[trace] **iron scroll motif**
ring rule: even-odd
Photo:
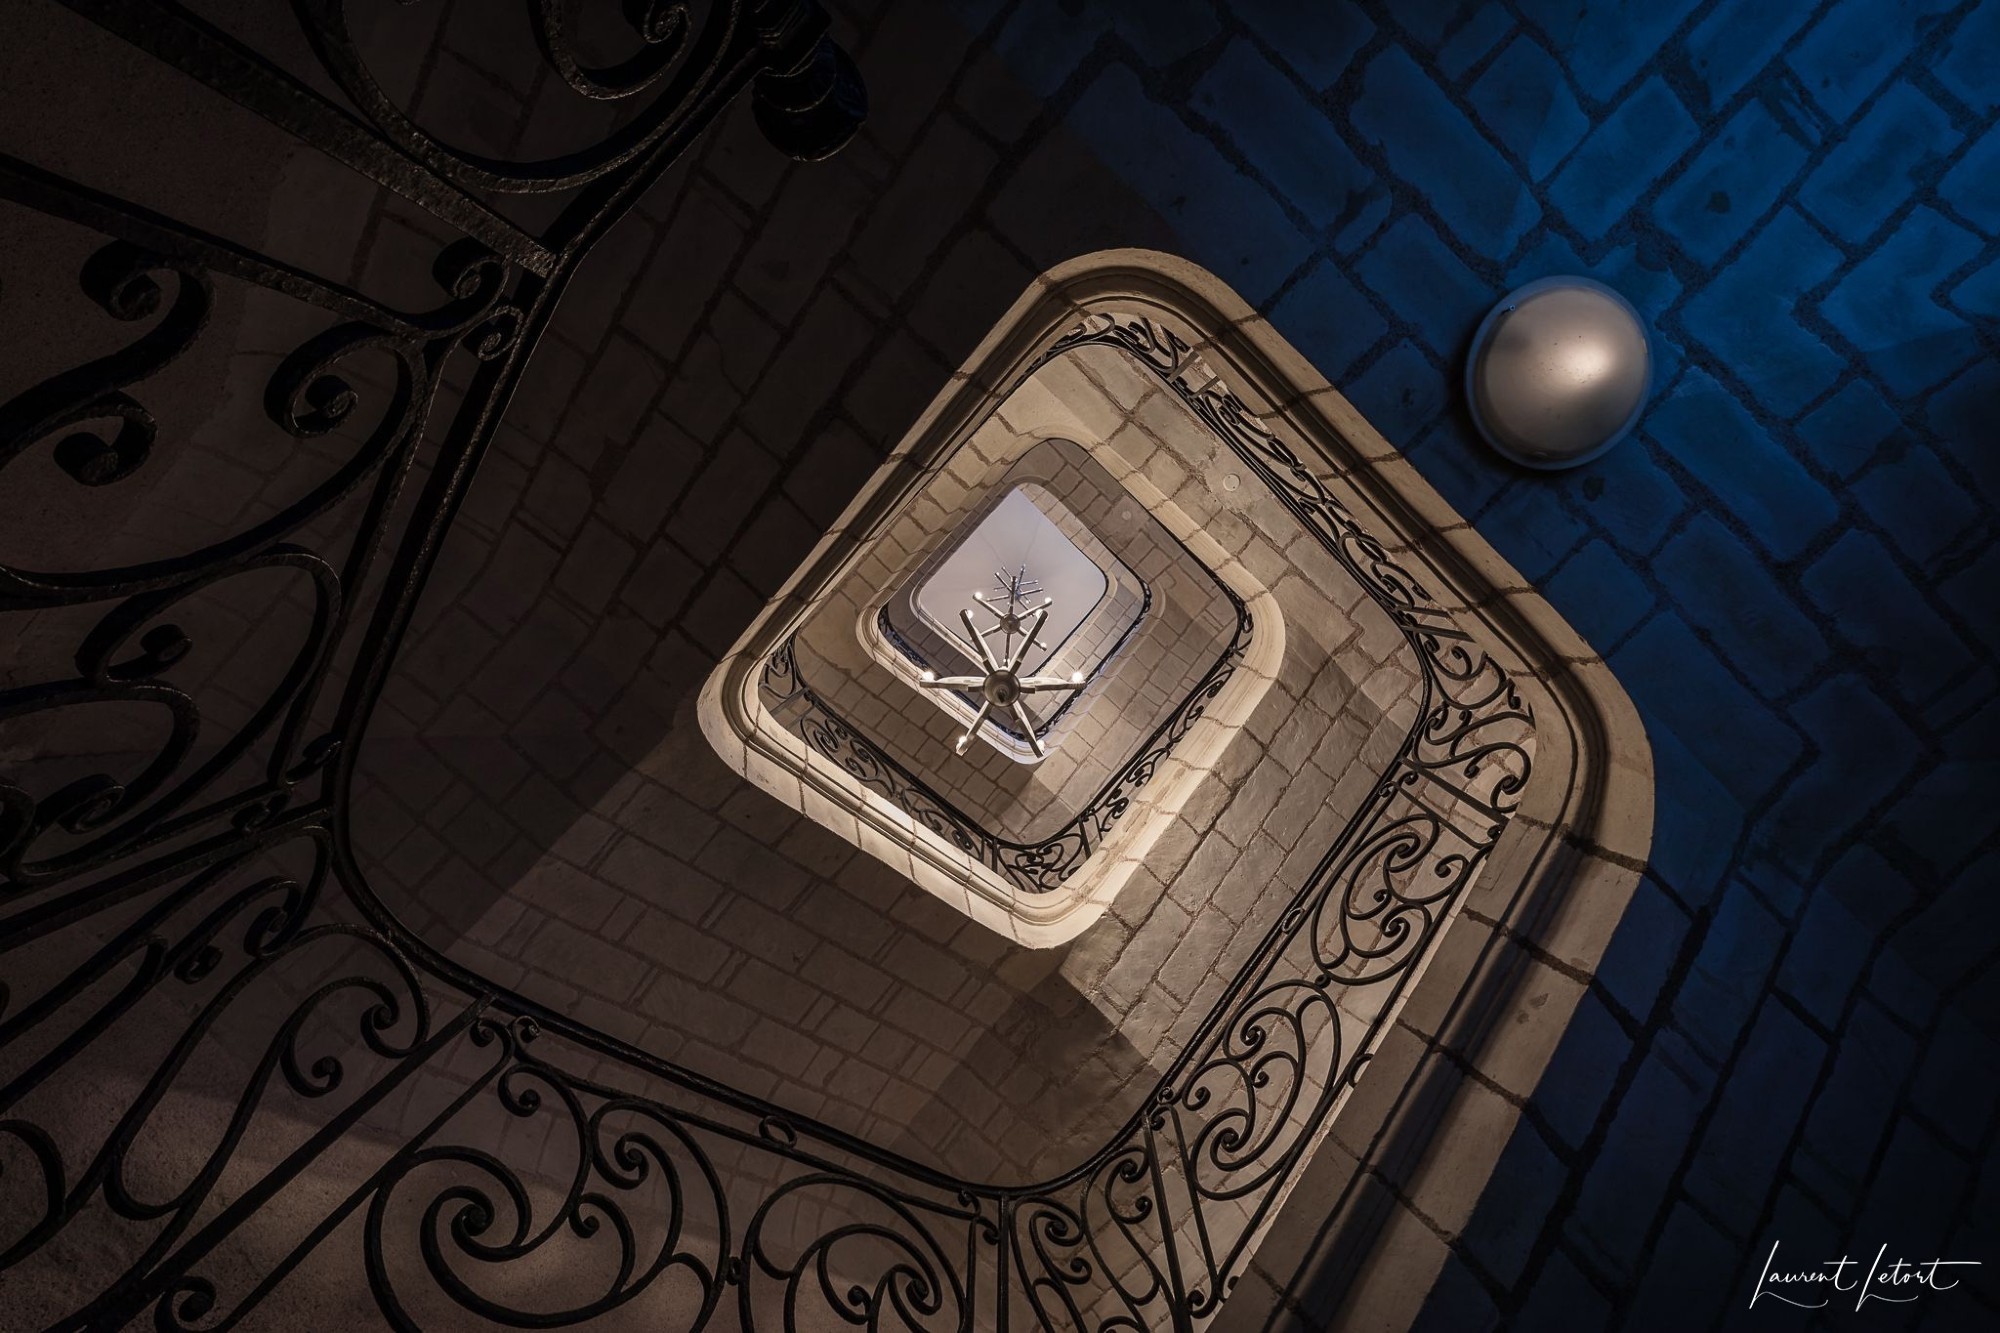
[[[78,273],[83,292],[109,319],[143,327],[124,348],[44,379],[0,406],[0,477],[42,448],[78,486],[107,489],[143,471],[178,424],[159,422],[145,404],[145,384],[188,352],[203,334],[219,283],[279,296],[322,315],[322,327],[282,359],[265,387],[265,413],[281,435],[330,454],[324,476],[269,516],[204,546],[110,567],[54,571],[0,563],[0,611],[111,603],[76,653],[77,676],[0,691],[0,721],[48,723],[81,707],[144,704],[165,718],[164,737],[126,772],[90,773],[39,797],[0,776],[0,900],[189,837],[227,838],[284,816],[333,774],[344,736],[362,727],[409,606],[566,279],[595,241],[735,93],[750,86],[762,124],[802,156],[825,156],[855,131],[866,105],[851,64],[825,37],[827,19],[810,0],[626,5],[621,13],[636,53],[614,68],[586,68],[571,49],[569,0],[529,4],[540,55],[583,97],[646,103],[595,144],[546,161],[499,162],[456,150],[427,132],[382,89],[348,28],[346,0],[296,0],[301,33],[367,123],[171,0],[69,0],[77,12],[470,233],[440,249],[432,271],[445,299],[428,311],[397,311],[351,288],[17,159],[0,154],[0,198],[106,238]],[[313,609],[294,665],[232,735],[218,739],[174,677],[204,652],[172,617],[173,607],[210,585],[283,566],[311,581]],[[334,727],[313,733],[334,645],[349,637],[364,588],[378,597],[360,657],[375,668],[347,682]],[[392,552],[390,522],[426,433],[444,439],[418,519]],[[475,198],[473,191],[568,194],[552,224],[533,235]],[[345,554],[321,554],[292,540],[354,495],[366,496],[360,529]],[[462,354],[475,368],[472,387],[442,424],[430,419],[447,364]],[[246,782],[238,760],[262,754],[262,776]]]
[[[0,693],[0,720],[43,718],[105,700],[158,710],[164,739],[127,772],[108,765],[45,795],[0,779],[0,1282],[9,1318],[56,1330],[260,1328],[319,1264],[335,1264],[342,1318],[400,1328],[559,1327],[607,1317],[667,1327],[796,1327],[815,1318],[870,1329],[1190,1327],[1219,1304],[1398,994],[1510,815],[1528,774],[1530,718],[1507,676],[1172,333],[1144,321],[1091,318],[1049,352],[1102,344],[1136,355],[1268,483],[1401,626],[1424,666],[1425,708],[1369,797],[1127,1126],[1059,1178],[1013,1189],[954,1177],[690,1072],[531,1003],[435,954],[370,895],[347,842],[353,756],[446,530],[570,272],[640,191],[731,98],[749,89],[760,125],[796,156],[822,156],[854,129],[860,91],[812,5],[790,2],[608,5],[631,30],[624,58],[579,53],[565,0],[529,0],[539,58],[577,94],[633,108],[603,140],[553,160],[502,162],[441,141],[369,80],[338,0],[295,0],[293,10],[327,79],[310,86],[171,0],[65,0],[70,9],[432,213],[464,238],[438,255],[434,305],[403,311],[209,233],[12,159],[0,160],[0,198],[96,236],[78,286],[125,344],[0,404],[0,474],[44,453],[85,499],[109,494],[175,455],[186,427],[149,404],[148,384],[204,337],[219,291],[252,287],[315,312],[319,330],[278,360],[263,405],[277,439],[326,453],[325,477],[265,520],[192,549],[91,569],[0,567],[0,610],[85,616],[63,671]],[[187,606],[224,580],[281,579],[296,591],[303,627],[274,684],[225,729],[205,717],[176,674],[206,650],[185,627]],[[566,195],[548,228],[530,232],[491,201],[510,192]],[[345,503],[360,514],[351,542],[327,550],[313,523]],[[71,1280],[30,1289],[22,1276],[53,1267]],[[448,365],[469,370],[462,393],[440,393]],[[203,1062],[219,1042],[241,1057],[219,1069]]]

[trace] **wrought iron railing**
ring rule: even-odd
[[[787,704],[782,716],[808,746],[962,852],[1029,894],[1059,890],[1101,845],[1137,795],[1234,676],[1249,647],[1254,628],[1251,614],[1234,593],[1223,587],[1236,615],[1235,631],[1219,656],[1178,705],[1163,718],[1079,811],[1048,836],[1029,843],[998,837],[875,743],[823,699],[802,676],[796,660],[796,636],[789,638],[766,662],[758,683],[769,707]]]
[[[852,73],[807,2],[624,5],[632,54],[594,67],[571,46],[562,0],[529,0],[541,59],[578,95],[639,104],[602,142],[541,162],[499,162],[432,138],[371,75],[338,0],[296,0],[295,16],[336,99],[169,0],[67,0],[69,8],[440,218],[464,238],[437,255],[438,304],[412,313],[25,162],[0,159],[0,197],[102,237],[78,277],[97,310],[140,331],[125,348],[46,379],[0,407],[0,469],[46,449],[72,485],[115,487],[173,448],[144,404],[146,379],[200,342],[216,281],[250,285],[331,314],[327,329],[281,359],[265,398],[276,427],[302,443],[351,427],[360,439],[328,478],[269,518],[192,552],[85,570],[0,568],[0,611],[29,616],[88,610],[70,674],[0,693],[0,721],[43,720],[84,705],[137,702],[163,711],[168,736],[130,775],[86,774],[38,797],[21,780],[0,783],[0,1309],[10,1327],[216,1329],[285,1321],[320,1328],[370,1312],[392,1327],[557,1326],[601,1315],[668,1327],[797,1327],[816,1318],[884,1328],[1190,1327],[1221,1303],[1405,984],[1504,824],[1527,777],[1529,718],[1509,681],[1288,449],[1156,325],[1092,318],[1054,350],[1100,342],[1137,355],[1273,490],[1400,626],[1423,666],[1419,721],[1369,796],[1122,1132],[1059,1179],[1012,1189],[956,1178],[673,1065],[503,989],[432,949],[374,898],[354,858],[348,798],[358,747],[444,537],[566,281],[596,240],[733,95],[749,85],[766,135],[803,158],[836,148],[860,116]],[[275,570],[305,579],[310,626],[271,691],[224,739],[204,738],[196,700],[165,677],[200,647],[174,623],[175,607],[216,582]],[[312,525],[351,497],[361,517],[346,555],[311,550]],[[523,227],[492,196],[563,193],[548,227]],[[461,357],[472,371],[440,421],[431,414]],[[365,354],[387,360],[387,376],[350,369]]]

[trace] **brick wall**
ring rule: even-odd
[[[870,741],[995,837],[1030,843],[1054,837],[1102,792],[1227,652],[1238,631],[1238,617],[1221,586],[1149,516],[1142,524],[1128,494],[1101,469],[1087,491],[1081,471],[1044,440],[1062,425],[1026,423],[1019,432],[995,418],[976,431],[965,448],[980,474],[969,488],[942,471],[862,560],[831,601],[808,618],[796,636],[798,675],[835,714],[865,727]],[[873,609],[908,594],[923,560],[940,561],[980,501],[1006,493],[1017,476],[1050,475],[1058,495],[1085,515],[1065,518],[1129,583],[1073,637],[1094,639],[1095,655],[1044,630],[1059,656],[1030,673],[1061,677],[1119,651],[1102,676],[1080,695],[1043,694],[1031,715],[1052,716],[1067,701],[1045,761],[1027,767],[983,739],[959,759],[953,743],[974,717],[973,707],[907,709],[913,668],[895,647],[863,644],[861,626]],[[965,653],[927,629],[915,643],[946,675],[981,671]],[[1084,521],[1110,536],[1129,566],[1097,541]],[[1146,588],[1152,589],[1150,609],[1139,623]],[[1115,403],[1095,390],[1121,423]],[[1121,495],[1131,522],[1118,518]]]
[[[368,869],[414,926],[511,985],[537,972],[531,993],[611,1032],[809,1112],[822,1111],[967,1173],[1035,1174],[1102,1140],[1149,1084],[1148,1062],[1184,1037],[1257,931],[1241,927],[1258,894],[1210,908],[1218,882],[1264,884],[1341,818],[1279,797],[1299,772],[1350,807],[1365,788],[1381,706],[1335,674],[1287,673],[1284,697],[1324,696],[1325,725],[1296,729],[1264,759],[1286,708],[1273,708],[1227,775],[1250,794],[1235,808],[1227,786],[1194,809],[1093,940],[1058,953],[1020,955],[726,774],[698,736],[688,707],[700,678],[1032,271],[1083,246],[1167,239],[1165,228],[1115,189],[1088,215],[1050,214],[1061,233],[1022,251],[936,195],[1034,117],[1033,103],[989,62],[961,94],[968,109],[920,132],[893,81],[880,88],[872,134],[833,164],[788,166],[735,114],[604,242],[570,295],[469,498],[372,731],[360,787]],[[80,173],[413,311],[441,300],[430,267],[447,227],[189,88],[61,9],[45,5],[11,68],[105,68],[130,78],[234,155],[195,163],[183,176],[85,96],[13,125],[30,157],[62,146]],[[67,557],[137,559],[197,545],[298,499],[365,441],[395,368],[381,361],[341,367],[361,394],[356,416],[315,441],[288,440],[263,417],[262,388],[277,358],[328,322],[291,302],[224,282],[202,351],[146,387],[164,439],[135,486],[82,497],[48,468],[32,477],[55,505],[121,501],[123,509],[54,509],[49,535],[88,541]],[[557,114],[566,99],[510,59],[468,6],[394,13],[374,39],[396,95],[410,97],[431,126],[476,148],[551,147],[590,128]],[[197,647],[168,674],[205,708],[200,756],[248,712],[303,630],[310,597],[304,580],[262,575],[218,583],[176,611]],[[142,766],[126,719],[8,739],[42,790],[82,772]],[[52,252],[16,250],[3,290],[75,303],[72,275],[91,242],[48,223]],[[13,636],[12,680],[58,674],[87,617],[51,616]],[[338,560],[358,516],[360,496],[336,504],[304,537]],[[57,338],[8,364],[22,384],[86,354]],[[945,54],[966,40],[928,11],[899,40]],[[279,24],[248,35],[303,72]],[[345,679],[343,653],[318,709],[327,717]],[[1375,624],[1364,637],[1376,663],[1395,641]],[[1005,1123],[966,1124],[979,1107],[1006,1108]],[[110,332],[78,318],[79,338]]]
[[[994,942],[743,791],[680,802],[643,764],[705,755],[681,702],[989,324],[1042,267],[1094,247],[1153,244],[1204,263],[1258,304],[1609,660],[1647,718],[1659,772],[1659,828],[1650,872],[1480,1211],[1460,1236],[1430,1317],[1435,1328],[1706,1326],[1740,1304],[1769,1241],[1812,1255],[1891,1248],[1975,1258],[1992,1249],[1995,984],[1983,857],[1993,849],[1993,417],[2000,400],[1999,10],[1965,0],[1906,3],[1416,4],[858,0],[837,8],[874,100],[866,134],[834,162],[795,167],[771,154],[739,107],[602,246],[544,344],[425,603],[441,630],[413,647],[380,723],[380,855],[454,934],[488,916],[493,866],[575,855],[656,882],[664,855],[598,812],[629,810],[694,855],[674,879],[736,951],[708,953],[665,915],[625,920],[684,981],[664,1002],[711,1033],[709,1057],[754,1091],[789,1061],[873,1104],[912,1035],[863,1015],[821,1014],[851,1057],[819,1068],[785,1039],[800,1015],[727,1007],[707,983],[727,961],[792,1006],[807,942],[859,988],[883,972],[965,1012],[1013,1015],[992,1069],[1080,1069],[1086,1094],[1127,1085],[1136,1066],[1078,1004],[1075,981],[1140,1002],[1127,973],[1172,964],[1129,947],[1123,921],[1062,957],[1028,954],[988,976]],[[1586,271],[1624,290],[1656,327],[1660,390],[1640,436],[1592,466],[1554,478],[1512,472],[1476,446],[1456,387],[1463,344],[1486,305],[1521,280]],[[270,195],[269,244],[417,309],[436,301],[427,268],[443,229],[331,170],[275,152],[293,175]],[[531,78],[464,22],[402,42],[419,105],[511,145],[560,139]],[[628,966],[597,947],[614,905],[559,872],[524,886],[547,905],[534,926],[579,974]],[[184,485],[259,505],[265,473],[312,466],[310,449],[229,459],[238,437],[212,430]],[[187,395],[253,417],[269,354],[295,329],[239,337],[236,367],[190,362]],[[198,198],[220,226],[245,210],[202,172],[133,151],[106,159],[135,193]],[[1992,1320],[1994,1288],[1975,1282],[1916,1311],[1942,1329]],[[615,1033],[651,1019],[580,990],[559,998]],[[1268,848],[1228,845],[1206,872],[1262,880]],[[267,600],[243,588],[216,610],[221,645]],[[1201,990],[1177,979],[1141,1020],[1165,1025]],[[53,56],[90,45],[52,6]],[[890,907],[912,929],[893,940],[858,925]],[[217,167],[275,153],[246,138]],[[1300,1310],[1338,1297],[1306,1280]]]
[[[1893,1249],[1975,1259],[1992,1250],[1994,1096],[1964,1073],[1990,1064],[1998,1023],[1984,854],[1993,848],[1994,665],[1993,410],[2000,405],[2000,222],[1991,185],[2000,156],[2000,13],[1981,4],[1420,4],[1410,5],[965,3],[951,7],[980,45],[943,100],[925,83],[889,115],[938,135],[988,97],[995,60],[1032,99],[1002,133],[984,193],[961,206],[1029,263],[1090,223],[1029,222],[1060,180],[1097,220],[1128,190],[1171,230],[1170,245],[1237,283],[1607,657],[1647,719],[1659,770],[1659,828],[1647,881],[1502,1166],[1492,1197],[1454,1246],[1430,1327],[1702,1327],[1743,1305],[1771,1240],[1800,1256]],[[1578,473],[1533,477],[1498,464],[1474,440],[1458,388],[1464,344],[1487,305],[1523,280],[1580,271],[1617,285],[1655,326],[1659,391],[1639,437]],[[1941,1329],[1990,1322],[1996,1288],[1973,1282],[1909,1315]],[[897,4],[878,15],[862,59],[879,87],[899,79],[878,56],[923,23]],[[1319,1291],[1300,1310],[1313,1327],[1329,1312]]]
[[[579,693],[577,665],[620,615],[574,604],[560,583],[523,582],[499,552],[540,527],[533,492],[500,515],[497,541],[471,529],[472,548],[497,553],[448,597],[434,589],[414,628],[406,677],[464,638],[463,621],[499,639],[494,610],[518,600],[523,627],[542,617],[558,628],[487,650],[472,663],[471,698],[495,688],[486,726],[459,729],[451,703],[426,702],[421,678],[389,691],[403,739],[371,738],[363,754],[358,849],[375,887],[411,926],[462,963],[649,1051],[968,1176],[1029,1181],[1074,1164],[1125,1120],[1366,795],[1415,722],[1412,651],[1383,611],[1316,546],[1272,494],[1226,487],[1205,436],[1180,423],[1154,436],[1128,426],[1155,417],[1157,386],[1099,413],[1105,465],[1146,474],[1228,554],[1273,581],[1290,620],[1264,626],[1282,648],[1274,686],[1107,919],[1065,948],[1026,953],[746,785],[717,759],[694,724],[692,688],[663,695],[671,714],[654,731],[594,725],[543,735],[534,719],[553,702],[588,720],[656,687],[625,674],[603,701]],[[677,549],[697,511],[634,536],[655,549]],[[1117,353],[1078,354],[1094,378],[1134,374]],[[716,653],[690,643],[687,657],[706,670]],[[621,581],[627,595],[647,591],[636,574]],[[632,632],[641,648],[663,640],[642,628]],[[738,606],[732,634],[759,608]]]

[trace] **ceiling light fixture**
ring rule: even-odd
[[[1048,597],[1030,608],[1025,600],[1040,590],[1042,584],[1028,576],[1025,564],[1012,576],[996,572],[996,580],[1005,599],[1004,609],[996,607],[981,591],[972,594],[980,608],[995,616],[1000,623],[983,631],[975,625],[972,608],[962,608],[959,614],[984,669],[984,675],[939,677],[929,670],[921,671],[918,684],[925,689],[977,690],[983,699],[977,713],[955,745],[956,754],[963,755],[980,729],[996,708],[1012,712],[1037,759],[1045,757],[1045,750],[1023,702],[1025,695],[1058,690],[1080,690],[1086,682],[1081,671],[1063,677],[1019,675],[1021,666],[1047,620],[1054,600]],[[1005,633],[1002,651],[996,656],[987,640],[994,633]]]

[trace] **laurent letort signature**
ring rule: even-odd
[[[1927,1291],[1947,1291],[1959,1285],[1958,1280],[1939,1270],[1980,1265],[1981,1261],[1933,1259],[1917,1263],[1900,1258],[1885,1264],[1887,1245],[1881,1246],[1863,1277],[1860,1264],[1846,1256],[1800,1269],[1779,1269],[1778,1262],[1779,1241],[1774,1242],[1750,1301],[1751,1308],[1764,1296],[1799,1308],[1822,1308],[1831,1303],[1832,1293],[1855,1294],[1855,1310],[1871,1300],[1905,1304],[1919,1299]],[[1798,1293],[1789,1296],[1783,1288]]]

